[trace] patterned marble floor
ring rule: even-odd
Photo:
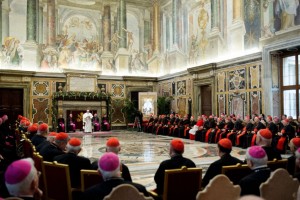
[[[147,189],[152,189],[156,187],[153,179],[160,162],[169,158],[168,152],[169,150],[169,143],[172,137],[167,136],[155,135],[133,131],[123,130],[114,130],[116,131],[91,133],[85,134],[81,132],[70,133],[70,137],[75,137],[82,138],[83,144],[83,149],[81,155],[89,158],[93,161],[99,158],[105,151],[105,145],[107,138],[114,136],[119,138],[121,145],[120,159],[128,166],[134,182],[140,183],[147,187]],[[210,144],[184,139],[185,147],[184,156],[193,160],[197,166],[203,168],[204,173],[210,163],[218,159],[216,144]],[[244,161],[245,153],[244,149],[234,147],[232,151],[232,155]]]

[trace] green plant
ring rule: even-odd
[[[157,105],[158,113],[159,115],[164,114],[169,114],[170,112],[170,108],[171,102],[173,99],[173,97],[158,97],[157,101]]]
[[[126,121],[127,123],[132,122],[134,122],[134,120],[137,110],[135,107],[134,102],[133,102],[129,99],[126,98],[124,101],[124,108],[123,106],[122,111],[125,115]]]

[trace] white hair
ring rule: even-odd
[[[18,196],[21,194],[28,193],[29,189],[30,191],[31,184],[34,179],[36,174],[37,174],[37,171],[34,165],[34,160],[33,162],[32,158],[27,158],[22,160],[27,160],[31,165],[31,169],[29,173],[26,177],[25,179],[18,183],[14,184],[10,184],[6,182],[5,183],[9,193],[13,196]]]
[[[77,152],[81,149],[81,145],[77,146],[73,146],[68,143],[66,147],[67,151],[70,152]]]
[[[272,140],[272,138],[268,139],[263,137],[260,133],[260,131],[258,131],[257,136],[258,137],[264,142],[262,143],[265,143],[269,145],[271,144]]]
[[[268,159],[267,154],[262,158],[256,158],[252,157],[249,153],[249,151],[251,147],[248,147],[246,153],[246,160],[247,160],[251,161],[253,165],[252,168],[255,168],[263,166],[267,166],[267,163]]]
[[[120,146],[116,147],[111,147],[107,146],[107,148],[106,146],[107,152],[112,152],[116,154],[118,154],[120,150]]]
[[[120,171],[120,162],[118,166],[114,171],[106,171],[101,169],[99,165],[98,170],[100,171],[103,178],[105,180],[115,177],[119,177]]]

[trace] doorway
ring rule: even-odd
[[[11,123],[15,122],[15,121],[18,117],[18,115],[23,115],[23,89],[4,88],[0,88],[0,117],[4,115],[5,113],[8,117],[8,122]]]
[[[139,95],[139,91],[132,91],[131,94],[131,101],[133,104],[135,109],[138,110],[139,108],[138,109]]]
[[[201,114],[208,116],[212,114],[212,89],[211,85],[202,85],[204,86],[200,86],[201,101],[200,102]]]

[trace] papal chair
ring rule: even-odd
[[[96,170],[86,170],[82,169],[80,172],[81,176],[81,191],[83,192],[87,189],[92,186],[100,183],[103,182],[103,178],[101,174]]]
[[[71,183],[70,179],[69,166],[64,164],[61,164],[54,161],[55,162],[49,162],[43,161],[44,167],[44,171],[43,175],[45,180],[46,192],[46,199],[51,200],[72,200],[72,194]]]
[[[268,180],[260,185],[260,196],[266,200],[283,200],[281,199],[288,200],[296,200],[297,196],[297,192],[299,187],[299,183],[297,179],[290,176],[287,170],[280,168],[271,173],[271,175]]]
[[[153,200],[153,198],[151,197],[145,197],[143,193],[139,192],[133,185],[127,184],[122,184],[114,188],[113,189],[110,194],[105,197],[104,200],[141,200]]]
[[[202,168],[188,168],[184,166],[180,169],[175,169],[165,170],[164,185],[164,192],[162,198],[164,200],[194,200],[198,192],[201,188],[202,174]],[[155,197],[158,196],[155,192],[150,192],[151,195]]]
[[[218,199],[227,200],[231,200],[238,199],[240,196],[241,189],[239,185],[235,185],[230,181],[228,177],[222,174],[220,174],[211,179],[210,181],[203,191],[199,191],[196,197],[196,200],[214,200]]]
[[[252,172],[250,168],[245,164],[243,165],[239,163],[235,165],[225,166],[222,167],[222,174],[226,175],[229,179],[231,181],[235,184],[235,185],[239,183],[241,179],[248,175]]]

